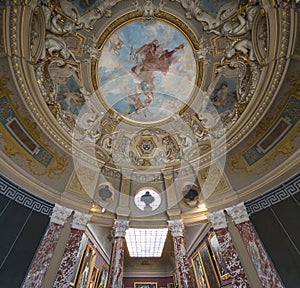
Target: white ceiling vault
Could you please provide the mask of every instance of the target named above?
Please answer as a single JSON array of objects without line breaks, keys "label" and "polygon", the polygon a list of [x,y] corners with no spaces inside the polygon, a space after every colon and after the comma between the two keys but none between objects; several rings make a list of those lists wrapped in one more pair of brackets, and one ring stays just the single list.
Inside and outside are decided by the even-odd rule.
[{"label": "white ceiling vault", "polygon": [[[191,240],[203,228],[193,229],[201,222],[206,229],[206,213],[249,200],[268,191],[299,171],[299,67],[300,53],[298,8],[294,1],[255,0],[189,1],[182,0],[122,1],[15,0],[0,2],[0,15],[4,32],[0,34],[0,93],[1,173],[28,191],[52,203],[56,202],[80,211],[92,213],[92,224],[110,227],[117,216],[127,217],[132,227],[167,227],[167,219],[181,217],[191,234],[186,237]],[[153,201],[159,204],[153,208]]]}]

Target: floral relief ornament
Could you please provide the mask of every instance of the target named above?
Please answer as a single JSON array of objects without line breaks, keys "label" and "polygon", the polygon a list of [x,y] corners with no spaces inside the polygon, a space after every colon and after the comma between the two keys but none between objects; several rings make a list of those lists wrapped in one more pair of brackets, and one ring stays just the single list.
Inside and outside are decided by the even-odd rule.
[{"label": "floral relief ornament", "polygon": [[74,213],[72,223],[72,228],[84,231],[86,228],[87,223],[88,223],[92,216],[92,215],[82,213],[78,211],[74,211]]},{"label": "floral relief ornament", "polygon": [[56,203],[54,207],[52,212],[51,219],[50,221],[56,224],[63,225],[64,225],[66,220],[71,214],[73,210],[66,207],[60,205]]},{"label": "floral relief ornament", "polygon": [[213,212],[206,215],[208,220],[210,221],[212,225],[215,230],[225,228],[227,227],[227,222],[224,211],[222,210],[214,212]]}]

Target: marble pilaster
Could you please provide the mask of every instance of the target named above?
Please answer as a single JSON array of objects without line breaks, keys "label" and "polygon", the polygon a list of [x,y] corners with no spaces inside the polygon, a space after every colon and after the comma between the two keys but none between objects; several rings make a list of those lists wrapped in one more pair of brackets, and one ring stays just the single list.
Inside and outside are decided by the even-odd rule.
[{"label": "marble pilaster", "polygon": [[129,223],[129,221],[121,220],[115,220],[114,227],[113,226],[114,232],[114,240],[113,251],[110,266],[108,278],[108,283],[107,287],[116,288],[122,288],[123,272],[124,257],[125,243],[125,236]]},{"label": "marble pilaster", "polygon": [[42,286],[42,282],[45,274],[49,265],[60,236],[64,224],[67,219],[71,214],[72,210],[62,206],[58,204],[55,204],[52,213],[50,221],[44,236],[33,260],[27,275],[23,283],[22,288],[38,288]]},{"label": "marble pilaster", "polygon": [[216,236],[220,245],[221,252],[232,280],[233,287],[238,288],[250,288],[250,285],[236,250],[233,244],[227,225],[226,217],[224,211],[217,211],[207,215],[208,220],[212,223]]},{"label": "marble pilaster", "polygon": [[241,236],[256,270],[259,278],[263,287],[268,288],[281,288],[283,287],[274,267],[269,258],[258,236],[255,231],[253,226],[250,221],[244,202],[237,205],[226,209],[227,213],[231,216]]},{"label": "marble pilaster", "polygon": [[187,257],[187,254],[184,241],[184,227],[183,223],[181,219],[177,220],[172,220],[168,221],[169,227],[170,230],[173,238],[176,269],[177,280],[180,288],[190,288],[194,287],[191,276],[191,274]]},{"label": "marble pilaster", "polygon": [[85,231],[87,223],[90,221],[91,215],[86,214],[76,211],[75,210],[73,217],[70,235],[66,246],[64,252],[60,266],[56,276],[56,279],[54,285],[55,288],[64,288],[69,287],[72,277],[74,273],[74,266],[76,262],[76,259],[79,249],[83,233]]}]

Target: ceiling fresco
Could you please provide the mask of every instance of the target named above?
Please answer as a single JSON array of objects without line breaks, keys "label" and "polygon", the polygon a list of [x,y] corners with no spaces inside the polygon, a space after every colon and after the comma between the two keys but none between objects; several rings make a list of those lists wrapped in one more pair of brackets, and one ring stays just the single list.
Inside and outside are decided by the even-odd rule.
[{"label": "ceiling fresco", "polygon": [[[146,214],[162,221],[170,215],[180,214],[191,223],[203,218],[202,203],[206,203],[209,209],[239,200],[239,192],[233,188],[248,190],[241,174],[251,173],[268,158],[285,137],[295,137],[299,118],[294,111],[299,105],[299,94],[293,92],[279,110],[273,109],[281,95],[285,95],[295,81],[284,83],[286,74],[294,72],[287,68],[300,60],[299,55],[294,55],[297,30],[296,4],[292,1],[257,0],[221,1],[195,0],[138,0],[130,2],[119,0],[70,1],[66,0],[14,0],[0,6],[4,32],[0,37],[1,64],[9,71],[9,85],[14,86],[12,99],[5,93],[0,94],[1,130],[7,144],[1,145],[3,153],[20,167],[20,161],[6,148],[14,144],[18,155],[36,164],[34,177],[49,175],[55,180],[61,177],[52,188],[60,185],[59,189],[50,189],[59,200],[89,210],[92,203],[105,208],[107,217],[113,219],[116,212],[138,219]],[[143,189],[152,189],[159,194],[161,201],[157,209],[145,212],[135,207],[134,198]],[[36,137],[29,122],[35,123],[42,136]],[[20,105],[27,113],[14,113]],[[290,157],[298,149],[293,149],[283,157]],[[270,118],[273,110],[277,114]]]},{"label": "ceiling fresco", "polygon": [[188,41],[180,31],[166,22],[158,21],[149,23],[142,20],[136,20],[124,25],[113,34],[109,38],[103,48],[99,62],[98,73],[99,86],[102,94],[108,104],[121,115],[129,119],[140,122],[146,122],[159,121],[177,112],[189,99],[193,89],[197,73],[195,60],[192,49]]}]

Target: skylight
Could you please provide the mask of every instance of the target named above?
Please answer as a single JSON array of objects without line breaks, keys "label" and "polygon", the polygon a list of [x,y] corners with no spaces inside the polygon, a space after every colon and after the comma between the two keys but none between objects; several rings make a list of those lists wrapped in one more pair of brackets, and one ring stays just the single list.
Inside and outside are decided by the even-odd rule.
[{"label": "skylight", "polygon": [[129,253],[131,257],[160,257],[162,253],[168,230],[168,228],[156,229],[145,229],[129,228],[126,232],[126,236],[125,236]]}]

